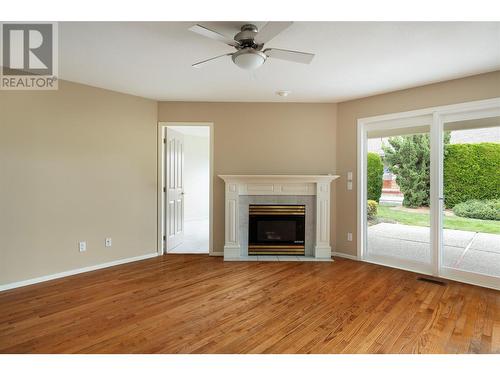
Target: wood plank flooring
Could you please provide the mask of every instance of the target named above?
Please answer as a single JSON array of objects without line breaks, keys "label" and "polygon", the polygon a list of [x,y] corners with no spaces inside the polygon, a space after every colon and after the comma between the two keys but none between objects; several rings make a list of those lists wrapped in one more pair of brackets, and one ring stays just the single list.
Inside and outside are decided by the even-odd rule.
[{"label": "wood plank flooring", "polygon": [[295,262],[223,262],[221,258],[202,255],[168,255],[0,293],[0,353],[500,353],[500,292],[450,281],[444,286],[418,281],[417,274],[361,262],[339,259],[333,263]]}]

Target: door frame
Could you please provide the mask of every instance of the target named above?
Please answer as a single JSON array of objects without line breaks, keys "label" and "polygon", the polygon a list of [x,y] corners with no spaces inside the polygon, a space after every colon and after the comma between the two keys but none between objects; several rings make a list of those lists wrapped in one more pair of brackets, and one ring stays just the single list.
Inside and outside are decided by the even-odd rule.
[{"label": "door frame", "polygon": [[[357,119],[357,256],[359,260],[441,277],[482,286],[498,289],[498,280],[494,277],[476,274],[470,274],[466,277],[465,272],[456,270],[442,268],[441,264],[443,235],[442,231],[443,177],[441,172],[443,167],[443,124],[447,121],[467,120],[484,117],[500,116],[500,97],[490,99],[467,102],[375,116]],[[428,118],[429,115],[432,119],[430,126],[431,148],[430,175],[431,184],[430,195],[431,206],[430,225],[431,269],[407,267],[410,262],[393,262],[390,266],[383,260],[374,262],[366,258],[366,230],[367,226],[366,209],[366,186],[367,174],[365,157],[367,149],[367,131],[374,129],[384,129],[408,127],[417,119]]]},{"label": "door frame", "polygon": [[163,141],[166,135],[166,128],[169,126],[204,126],[209,127],[209,251],[208,255],[222,255],[214,252],[213,247],[213,192],[214,170],[214,124],[210,122],[158,122],[157,131],[157,249],[158,255],[163,255],[167,253],[164,249],[164,245],[165,215],[164,205],[165,201],[165,195],[163,191],[164,186],[165,174],[164,162],[165,158],[165,145]]}]

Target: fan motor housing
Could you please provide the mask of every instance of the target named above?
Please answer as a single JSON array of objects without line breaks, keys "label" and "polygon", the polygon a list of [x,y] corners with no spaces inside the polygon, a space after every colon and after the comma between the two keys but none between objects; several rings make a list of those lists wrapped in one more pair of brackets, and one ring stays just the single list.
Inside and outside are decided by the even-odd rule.
[{"label": "fan motor housing", "polygon": [[255,25],[251,24],[246,24],[241,27],[241,31],[234,36],[234,40],[239,42],[240,46],[237,47],[238,49],[251,48],[258,50],[260,50],[263,48],[263,44],[259,45],[255,43],[255,37],[258,33],[258,29]]}]

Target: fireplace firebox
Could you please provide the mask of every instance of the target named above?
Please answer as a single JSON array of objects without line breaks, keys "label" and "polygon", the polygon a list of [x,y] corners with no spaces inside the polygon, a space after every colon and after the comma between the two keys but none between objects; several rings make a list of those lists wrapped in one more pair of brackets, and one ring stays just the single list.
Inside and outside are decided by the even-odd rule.
[{"label": "fireplace firebox", "polygon": [[249,236],[248,255],[305,255],[305,205],[261,205],[253,204],[249,206]]}]

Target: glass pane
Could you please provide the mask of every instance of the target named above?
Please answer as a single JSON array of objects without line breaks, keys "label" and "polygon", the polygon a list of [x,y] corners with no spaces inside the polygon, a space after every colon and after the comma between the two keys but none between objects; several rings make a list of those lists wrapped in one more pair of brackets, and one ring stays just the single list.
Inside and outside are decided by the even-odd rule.
[{"label": "glass pane", "polygon": [[285,221],[282,220],[278,221],[259,221],[257,224],[257,242],[278,241],[284,241],[288,242],[296,240],[296,221]]},{"label": "glass pane", "polygon": [[393,129],[385,133],[379,131],[368,134],[367,146],[368,150],[367,159],[367,218],[367,258],[393,258],[399,260],[429,264],[431,259],[429,195],[430,191],[430,135],[428,126],[420,126],[412,128]]},{"label": "glass pane", "polygon": [[472,273],[500,277],[500,117],[493,117],[483,119],[444,123],[444,144],[443,181],[445,204],[443,223],[443,266],[450,268]]}]

